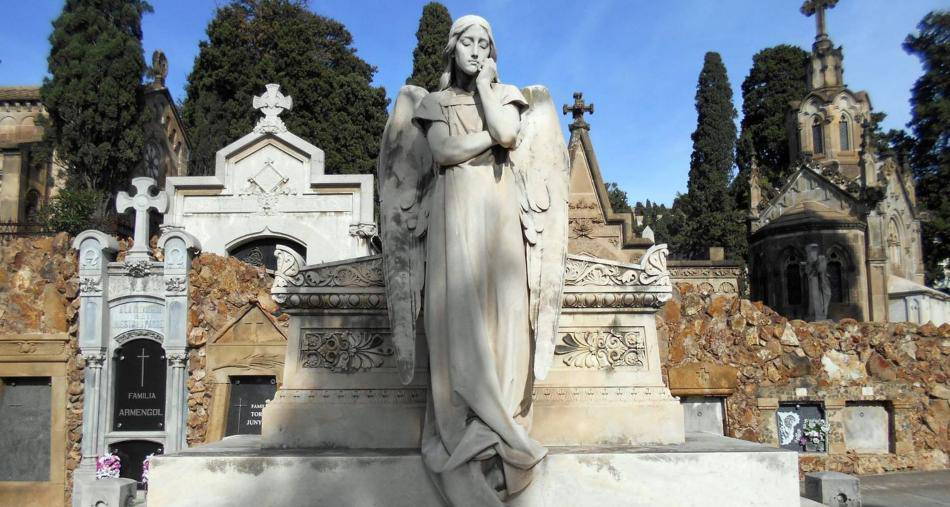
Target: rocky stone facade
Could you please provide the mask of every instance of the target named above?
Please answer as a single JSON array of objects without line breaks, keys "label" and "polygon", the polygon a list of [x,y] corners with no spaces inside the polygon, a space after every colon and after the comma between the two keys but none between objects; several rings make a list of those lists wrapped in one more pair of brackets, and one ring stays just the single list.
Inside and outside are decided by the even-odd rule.
[{"label": "rocky stone facade", "polygon": [[[674,297],[658,314],[657,322],[663,366],[674,394],[723,396],[725,404],[725,434],[745,440],[777,444],[775,412],[781,403],[813,403],[822,405],[830,425],[827,452],[801,454],[800,471],[829,470],[865,474],[899,470],[947,468],[950,449],[947,426],[950,419],[950,323],[940,326],[905,323],[860,323],[851,319],[813,324],[785,318],[759,302],[706,293],[687,283],[678,283]],[[891,452],[861,453],[847,450],[842,410],[853,403],[879,403],[886,407],[893,422]]]}]

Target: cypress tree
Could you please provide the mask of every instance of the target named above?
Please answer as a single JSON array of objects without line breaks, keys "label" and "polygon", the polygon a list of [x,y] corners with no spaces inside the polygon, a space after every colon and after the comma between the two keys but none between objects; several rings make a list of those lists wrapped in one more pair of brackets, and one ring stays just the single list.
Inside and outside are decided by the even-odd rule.
[{"label": "cypress tree", "polygon": [[211,174],[214,170],[214,154],[219,149],[249,132],[261,114],[252,109],[252,97],[264,93],[266,83],[279,83],[282,93],[293,97],[293,109],[281,116],[290,131],[324,150],[327,173],[374,173],[380,137],[387,118],[385,89],[370,85],[376,69],[357,56],[351,35],[342,23],[310,12],[305,0],[235,0],[218,8],[207,29],[208,40],[202,42],[186,87],[187,96],[183,108],[183,119],[194,142],[190,174]]},{"label": "cypress tree", "polygon": [[412,74],[405,83],[422,87],[431,92],[437,90],[440,77],[444,69],[444,65],[442,53],[445,46],[452,21],[449,11],[444,5],[438,2],[430,2],[424,6],[416,34],[417,45],[413,52],[413,69]]},{"label": "cypress tree", "polygon": [[736,130],[735,122],[736,111],[732,101],[732,92],[725,68],[718,53],[708,52],[697,84],[696,107],[698,115],[697,126],[691,137],[693,142],[687,194],[677,199],[684,216],[689,218],[681,224],[683,237],[677,255],[698,260],[706,257],[709,246],[724,246],[729,258],[741,258],[745,252],[745,238],[739,215],[735,211],[729,189],[729,184],[735,158]]},{"label": "cypress tree", "polygon": [[[911,91],[912,118],[908,125],[912,130],[916,139],[912,143],[910,160],[914,171],[918,204],[930,213],[930,219],[923,224],[923,251],[927,277],[930,283],[944,280],[944,272],[939,263],[950,257],[950,201],[947,197],[946,186],[950,179],[950,11],[935,11],[926,15],[918,26],[918,32],[907,36],[903,48],[909,53],[918,57],[922,64],[924,73],[915,83]],[[905,146],[909,142],[903,139]]]},{"label": "cypress tree", "polygon": [[736,206],[740,209],[749,209],[748,179],[753,153],[757,158],[761,179],[758,184],[765,189],[781,187],[790,172],[793,155],[789,151],[789,135],[786,122],[790,109],[790,102],[802,100],[806,93],[806,70],[809,54],[797,46],[783,44],[761,50],[753,56],[753,65],[741,86],[743,103],[740,141],[737,148],[739,173],[733,184]]},{"label": "cypress tree", "polygon": [[67,0],[60,15],[53,23],[53,31],[50,37],[51,49],[48,59],[49,78],[44,79],[40,94],[49,116],[44,121],[46,145],[54,150],[59,161],[63,163],[71,182],[110,194],[120,186],[127,186],[130,173],[142,161],[144,141],[144,126],[148,116],[145,106],[142,79],[147,69],[141,43],[142,37],[141,18],[144,13],[151,12],[151,6],[143,0]]},{"label": "cypress tree", "polygon": [[627,193],[619,187],[617,183],[613,182],[607,182],[605,186],[608,193],[608,198],[612,208],[615,213],[627,212],[631,211],[631,208],[628,199]]}]

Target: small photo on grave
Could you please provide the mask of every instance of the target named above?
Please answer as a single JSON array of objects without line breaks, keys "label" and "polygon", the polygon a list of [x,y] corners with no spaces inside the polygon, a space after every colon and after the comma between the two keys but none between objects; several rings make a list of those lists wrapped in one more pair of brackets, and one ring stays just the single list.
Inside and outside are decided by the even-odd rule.
[{"label": "small photo on grave", "polygon": [[116,351],[115,362],[116,369],[114,390],[115,396],[113,419],[113,431],[164,431],[165,416],[166,360],[162,345],[150,339],[135,339],[124,344]]},{"label": "small photo on grave", "polygon": [[163,454],[163,446],[155,442],[144,440],[129,440],[115,443],[109,446],[109,452],[118,457],[120,461],[120,468],[119,477],[124,478],[132,479],[138,482],[138,489],[144,489],[146,484],[143,479],[143,475],[145,468],[145,460],[151,456]]},{"label": "small photo on grave", "polygon": [[828,431],[828,424],[825,418],[823,407],[817,403],[802,403],[798,404],[781,404],[776,414],[779,440],[780,447],[800,452],[826,452]]},{"label": "small photo on grave", "polygon": [[50,481],[51,409],[51,386],[49,377],[8,377],[0,379],[0,481]]},{"label": "small photo on grave", "polygon": [[225,436],[246,434],[255,435],[261,434],[262,411],[267,401],[273,399],[276,392],[276,378],[272,376],[231,376],[228,410],[228,416]]}]

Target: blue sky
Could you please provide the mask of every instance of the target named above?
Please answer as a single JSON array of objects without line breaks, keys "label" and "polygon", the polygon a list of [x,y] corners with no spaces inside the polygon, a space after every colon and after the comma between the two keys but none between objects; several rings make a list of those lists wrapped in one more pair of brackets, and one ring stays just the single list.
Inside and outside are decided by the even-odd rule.
[{"label": "blue sky", "polygon": [[[591,133],[605,180],[618,182],[632,201],[648,199],[669,204],[678,192],[685,192],[691,147],[690,135],[697,121],[694,106],[695,87],[705,51],[717,51],[723,56],[734,90],[736,107],[741,110],[741,83],[749,70],[754,52],[783,42],[809,49],[814,37],[814,19],[799,14],[800,0],[675,0],[664,2],[640,0],[538,1],[489,0],[484,2],[444,1],[454,17],[470,13],[481,14],[492,23],[499,50],[499,71],[503,81],[519,85],[543,84],[549,87],[558,105],[570,102],[573,91],[582,91],[588,101],[595,104]],[[929,10],[948,7],[945,0],[842,0],[828,15],[829,32],[835,43],[844,47],[845,80],[853,89],[869,91],[874,109],[889,114],[884,128],[901,128],[909,119],[909,90],[922,71],[917,59],[904,53],[899,45]],[[374,84],[384,86],[391,99],[411,72],[416,27],[425,1],[310,0],[313,11],[342,21],[353,35],[358,54],[378,69]],[[162,48],[169,58],[169,87],[176,98],[184,98],[184,86],[209,20],[222,0],[151,0],[155,12],[143,18],[144,46],[148,62],[153,49]],[[3,8],[5,30],[0,32],[0,85],[38,84],[45,77],[50,24],[62,8],[62,1],[32,0],[28,2],[10,2]]]}]

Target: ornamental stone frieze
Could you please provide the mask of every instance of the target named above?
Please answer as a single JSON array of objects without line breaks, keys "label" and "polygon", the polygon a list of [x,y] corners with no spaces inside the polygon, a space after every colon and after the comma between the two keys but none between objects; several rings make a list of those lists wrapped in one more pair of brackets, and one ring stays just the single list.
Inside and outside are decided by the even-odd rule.
[{"label": "ornamental stone frieze", "polygon": [[[275,251],[277,267],[271,293],[275,301],[289,312],[309,309],[326,310],[372,310],[382,312],[386,311],[382,257],[377,255],[305,267],[301,256],[289,248],[278,246]],[[562,302],[563,308],[582,310],[657,308],[670,299],[672,292],[671,278],[666,261],[668,250],[666,245],[653,245],[643,256],[638,264],[629,264],[579,255],[568,255],[565,270],[566,281]]]}]

